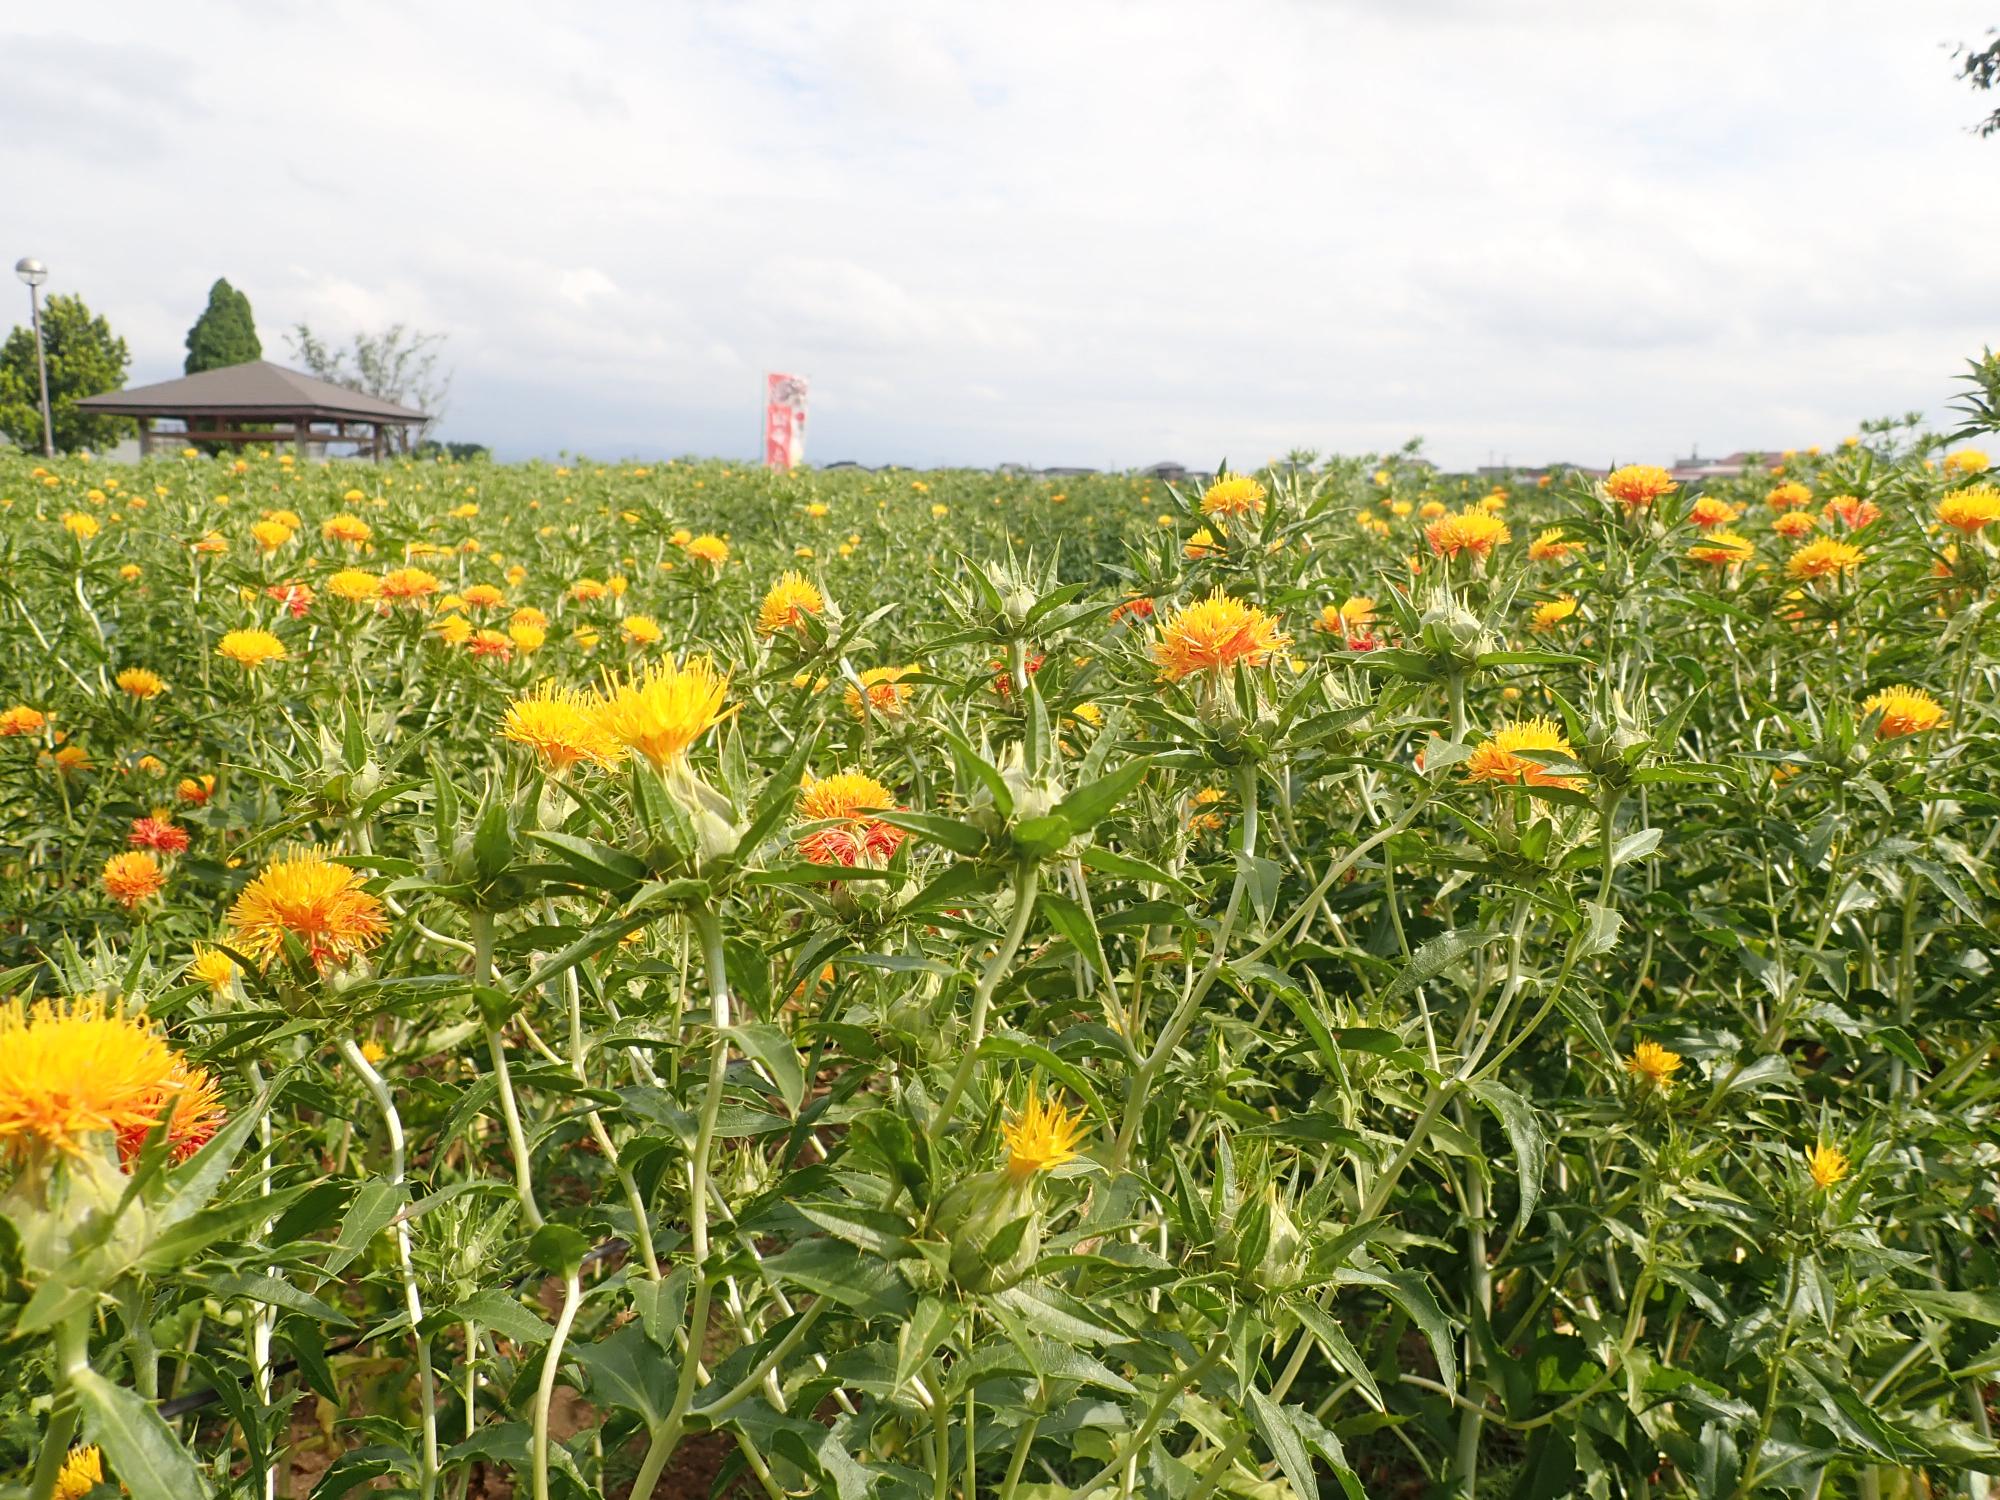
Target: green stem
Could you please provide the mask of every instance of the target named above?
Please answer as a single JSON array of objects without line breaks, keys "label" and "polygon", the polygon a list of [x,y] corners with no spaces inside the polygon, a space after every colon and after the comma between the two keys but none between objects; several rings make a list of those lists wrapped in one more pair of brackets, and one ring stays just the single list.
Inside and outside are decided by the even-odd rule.
[{"label": "green stem", "polygon": [[949,1500],[951,1475],[950,1464],[949,1417],[947,1403],[941,1399],[933,1404],[931,1437],[933,1482],[933,1500]]},{"label": "green stem", "polygon": [[700,941],[710,991],[712,1039],[708,1077],[690,1169],[689,1242],[694,1274],[684,1353],[672,1407],[654,1434],[630,1500],[647,1500],[679,1438],[695,1392],[713,1297],[713,1283],[708,1266],[710,1249],[708,1207],[710,1161],[727,1075],[730,1049],[726,1033],[731,1023],[731,1000],[722,927],[718,913],[708,906],[695,909],[691,918]]},{"label": "green stem", "polygon": [[1142,1421],[1129,1440],[1117,1449],[1110,1460],[1093,1477],[1074,1489],[1076,1496],[1086,1497],[1123,1470],[1129,1458],[1141,1452],[1165,1419],[1174,1404],[1184,1392],[1193,1387],[1222,1360],[1230,1344],[1229,1329],[1217,1333],[1197,1362],[1165,1381]]},{"label": "green stem", "polygon": [[[532,1164],[499,1025],[489,1020],[485,1026],[485,1035],[513,1163],[517,1194],[526,1222],[531,1230],[539,1230],[544,1222],[534,1194]],[[473,951],[473,984],[481,989],[494,987],[494,923],[492,913],[480,911],[472,913]]]},{"label": "green stem", "polygon": [[1130,1080],[1123,1108],[1124,1116],[1110,1159],[1114,1171],[1124,1168],[1144,1118],[1146,1098],[1200,1009],[1206,996],[1226,962],[1228,945],[1239,919],[1258,845],[1259,823],[1257,768],[1250,762],[1238,767],[1237,790],[1242,807],[1237,870],[1209,959]]},{"label": "green stem", "polygon": [[1757,1482],[1763,1478],[1758,1462],[1770,1436],[1774,1424],[1785,1359],[1794,1327],[1794,1305],[1797,1294],[1797,1258],[1788,1260],[1783,1286],[1784,1317],[1779,1338],[1772,1353],[1765,1394],[1757,1433],[1742,1466],[1742,1477],[1730,1500],[1739,1500],[1753,1493]]},{"label": "green stem", "polygon": [[1429,1086],[1425,1101],[1406,1141],[1388,1167],[1376,1179],[1363,1202],[1360,1218],[1363,1223],[1379,1215],[1400,1176],[1421,1148],[1430,1128],[1457,1090],[1458,1079],[1438,1080]]},{"label": "green stem", "polygon": [[158,1353],[152,1330],[152,1301],[149,1284],[140,1281],[133,1285],[129,1294],[122,1297],[131,1338],[130,1351],[135,1391],[147,1401],[158,1401]]},{"label": "green stem", "polygon": [[1624,794],[1623,789],[1606,786],[1600,792],[1599,818],[1600,822],[1601,871],[1597,902],[1601,906],[1609,905],[1613,884],[1615,846],[1615,824],[1616,814]]},{"label": "green stem", "polygon": [[965,1398],[964,1433],[964,1500],[976,1500],[977,1495],[976,1404],[976,1388],[969,1383]]},{"label": "green stem", "polygon": [[[1220,1483],[1230,1465],[1248,1442],[1248,1435],[1240,1434],[1221,1449],[1198,1478],[1196,1488],[1188,1495],[1187,1500],[1205,1500]],[[1282,1404],[1315,1344],[1309,1331],[1302,1328],[1286,1366],[1270,1390],[1270,1398],[1274,1404]]]},{"label": "green stem", "polygon": [[1023,1428],[1016,1442],[1000,1491],[999,1500],[1014,1500],[1019,1483],[1025,1468],[1043,1416],[1038,1413],[1031,1417]]},{"label": "green stem", "polygon": [[974,990],[969,1035],[958,1066],[944,1096],[931,1119],[927,1134],[934,1142],[951,1119],[971,1079],[985,1035],[992,996],[1024,938],[1038,894],[1039,865],[1031,860],[1022,860],[1016,867],[1014,886],[1014,909],[1001,943],[984,968]]},{"label": "green stem", "polygon": [[[1491,1267],[1487,1263],[1486,1195],[1481,1162],[1475,1160],[1466,1162],[1464,1202],[1468,1232],[1467,1261],[1469,1303],[1477,1309],[1482,1322],[1491,1314]],[[1463,1357],[1464,1379],[1471,1405],[1461,1411],[1456,1456],[1457,1480],[1461,1494],[1470,1500],[1476,1495],[1481,1437],[1485,1419],[1472,1378],[1478,1355],[1478,1342],[1469,1328]],[[1461,1098],[1458,1114],[1461,1131],[1469,1128]]]},{"label": "green stem", "polygon": [[[420,1500],[430,1500],[436,1490],[439,1456],[434,1378],[428,1339],[421,1331],[423,1309],[414,1271],[408,1222],[400,1214],[393,1224],[405,1304],[418,1365],[422,1439],[419,1481]],[[405,1180],[406,1149],[402,1122],[387,1085],[350,1035],[343,1035],[338,1045],[343,1057],[362,1080],[374,1100],[388,1134],[391,1154],[389,1178],[391,1185],[400,1188]]]},{"label": "green stem", "polygon": [[[634,1246],[645,1275],[652,1280],[660,1279],[659,1265],[647,1208],[632,1173],[623,1164],[615,1144],[596,1108],[586,1113],[587,1123],[621,1188],[633,1219]],[[579,983],[576,970],[573,966],[564,973],[563,980],[570,1025],[570,1064],[572,1072],[581,1085],[589,1086]],[[546,904],[546,915],[551,925],[555,925],[556,915],[553,901]]]},{"label": "green stem", "polygon": [[562,1353],[581,1300],[579,1272],[573,1267],[566,1275],[564,1300],[542,1366],[533,1409],[532,1459],[534,1500],[549,1500],[549,1415]]},{"label": "green stem", "polygon": [[461,1325],[465,1349],[463,1374],[464,1388],[464,1430],[467,1441],[472,1438],[477,1428],[477,1409],[479,1333],[477,1323],[468,1319]]},{"label": "green stem", "polygon": [[652,1432],[648,1447],[633,1481],[629,1494],[630,1500],[650,1500],[673,1449],[673,1443],[667,1440],[668,1426],[663,1423]]},{"label": "green stem", "polygon": [[53,1399],[51,1413],[27,1492],[27,1500],[52,1500],[57,1479],[67,1457],[77,1421],[76,1405],[69,1395],[75,1373],[88,1368],[86,1322],[80,1317],[60,1323],[55,1331],[55,1358],[52,1371]]}]

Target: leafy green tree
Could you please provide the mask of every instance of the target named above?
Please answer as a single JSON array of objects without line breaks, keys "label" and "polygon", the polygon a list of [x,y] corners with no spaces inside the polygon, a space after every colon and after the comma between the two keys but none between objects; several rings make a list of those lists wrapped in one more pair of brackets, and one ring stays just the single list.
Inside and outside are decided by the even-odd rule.
[{"label": "leafy green tree", "polygon": [[184,368],[187,374],[228,367],[261,359],[263,353],[248,297],[224,279],[218,279],[211,288],[207,307],[189,330],[186,341],[187,355]]},{"label": "leafy green tree", "polygon": [[[55,446],[62,451],[107,447],[132,428],[129,419],[89,415],[75,409],[79,399],[123,387],[131,358],[125,340],[114,335],[104,317],[93,315],[79,296],[56,294],[46,299],[41,312]],[[43,438],[33,329],[16,325],[0,348],[0,430],[23,448],[39,450]]]}]

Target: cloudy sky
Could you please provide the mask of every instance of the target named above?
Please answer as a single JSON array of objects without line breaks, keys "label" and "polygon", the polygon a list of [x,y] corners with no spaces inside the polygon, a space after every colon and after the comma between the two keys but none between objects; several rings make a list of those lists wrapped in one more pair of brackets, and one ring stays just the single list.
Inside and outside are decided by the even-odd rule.
[{"label": "cloudy sky", "polygon": [[294,3],[290,0],[96,0],[0,15],[0,252],[39,255],[130,341],[135,383],[179,374],[185,332],[217,274],[249,292],[270,355],[299,319],[334,337],[399,321],[447,333],[456,380],[442,436],[488,442],[502,455],[754,453],[764,371],[801,371],[814,383],[810,456],[819,460],[1126,465],[1397,445],[1418,433],[1444,462],[1640,459],[1835,440],[1867,415],[1943,407],[1961,358],[2000,338],[2000,145],[1965,131],[1989,107],[1954,79],[1948,48],[2000,20],[1992,4],[1920,0],[1681,0],[1613,7],[1596,0],[1165,0],[992,4]]}]

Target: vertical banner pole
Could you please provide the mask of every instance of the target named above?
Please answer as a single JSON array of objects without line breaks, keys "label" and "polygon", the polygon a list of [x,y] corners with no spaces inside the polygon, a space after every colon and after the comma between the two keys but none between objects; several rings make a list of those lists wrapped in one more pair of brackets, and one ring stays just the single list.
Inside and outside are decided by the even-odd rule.
[{"label": "vertical banner pole", "polygon": [[766,398],[764,432],[765,463],[767,468],[786,473],[803,461],[805,430],[807,382],[803,376],[770,372],[766,378]]}]

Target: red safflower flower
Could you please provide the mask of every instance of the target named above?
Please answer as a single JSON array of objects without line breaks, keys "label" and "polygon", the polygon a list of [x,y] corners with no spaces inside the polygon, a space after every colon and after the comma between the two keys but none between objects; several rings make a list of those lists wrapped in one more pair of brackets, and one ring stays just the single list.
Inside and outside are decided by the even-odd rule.
[{"label": "red safflower flower", "polygon": [[315,595],[311,587],[303,583],[293,582],[271,586],[266,589],[267,596],[279,602],[292,617],[297,618],[305,615],[314,601]]},{"label": "red safflower flower", "polygon": [[190,839],[188,831],[172,822],[170,817],[159,812],[133,820],[127,843],[132,847],[172,854],[184,853],[189,847]]},{"label": "red safflower flower", "polygon": [[[992,684],[993,690],[1002,697],[1010,696],[1013,689],[1011,670],[1006,662],[992,661],[988,665],[994,672]],[[1033,653],[1025,663],[1026,673],[1031,676],[1038,672],[1045,660],[1045,653]]]}]

